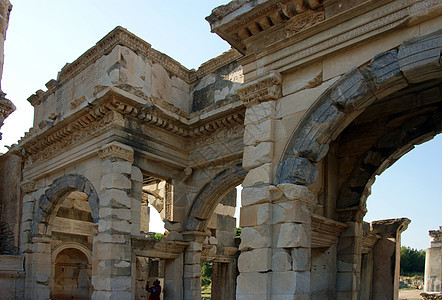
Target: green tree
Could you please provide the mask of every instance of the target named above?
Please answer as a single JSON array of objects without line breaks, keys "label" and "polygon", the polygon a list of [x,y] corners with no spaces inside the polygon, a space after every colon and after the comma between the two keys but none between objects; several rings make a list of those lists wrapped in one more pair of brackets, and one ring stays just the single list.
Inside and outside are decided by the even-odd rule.
[{"label": "green tree", "polygon": [[401,251],[400,274],[407,276],[418,274],[419,275],[423,275],[425,266],[425,255],[426,255],[424,250],[419,250],[404,246],[401,246]]},{"label": "green tree", "polygon": [[202,286],[208,286],[211,284],[212,276],[212,263],[210,262],[203,262],[202,267],[202,274],[201,278]]}]

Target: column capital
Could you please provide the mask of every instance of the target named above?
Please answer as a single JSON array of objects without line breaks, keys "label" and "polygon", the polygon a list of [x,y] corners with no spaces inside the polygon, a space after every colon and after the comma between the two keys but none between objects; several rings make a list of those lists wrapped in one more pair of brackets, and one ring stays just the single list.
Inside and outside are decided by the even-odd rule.
[{"label": "column capital", "polygon": [[280,98],[282,94],[281,90],[282,84],[282,77],[277,71],[273,71],[268,74],[256,80],[246,84],[242,85],[237,91],[240,98],[245,106],[251,106],[258,103],[267,101],[271,101],[276,100]]},{"label": "column capital", "polygon": [[27,194],[31,193],[35,191],[35,182],[31,180],[27,180],[29,181],[24,181],[21,183],[21,187],[24,193]]},{"label": "column capital", "polygon": [[114,158],[117,158],[122,159],[128,161],[132,163],[133,161],[134,154],[134,150],[130,147],[121,143],[115,141],[103,146],[102,146],[98,153],[100,158],[103,160]]}]

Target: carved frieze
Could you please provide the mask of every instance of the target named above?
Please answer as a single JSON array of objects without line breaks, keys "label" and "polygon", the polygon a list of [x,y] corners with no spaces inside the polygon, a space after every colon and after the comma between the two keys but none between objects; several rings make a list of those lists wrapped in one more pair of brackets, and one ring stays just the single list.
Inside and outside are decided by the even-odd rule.
[{"label": "carved frieze", "polygon": [[285,29],[287,36],[291,36],[316,24],[324,20],[324,11],[319,11],[307,10],[306,12],[296,15],[289,20],[285,25]]},{"label": "carved frieze", "polygon": [[312,239],[312,248],[321,247],[329,247],[336,242],[338,238],[341,233],[348,225],[317,215],[312,215],[311,219]]},{"label": "carved frieze", "polygon": [[206,120],[197,122],[193,124],[187,124],[175,117],[169,115],[153,106],[143,106],[141,107],[120,95],[113,92],[110,92],[95,104],[91,105],[79,112],[80,116],[73,116],[68,120],[63,120],[59,122],[51,121],[52,127],[47,130],[46,124],[41,124],[46,131],[42,133],[36,128],[31,128],[19,142],[21,149],[21,153],[24,158],[25,164],[31,164],[37,161],[41,161],[66,150],[70,146],[80,143],[81,140],[89,138],[101,130],[108,128],[110,125],[122,127],[126,125],[125,116],[130,116],[142,122],[139,127],[146,131],[149,126],[153,126],[185,138],[202,137],[207,134],[214,132],[222,128],[229,128],[239,124],[243,124],[244,116],[245,112],[243,108],[233,111],[229,111],[221,115],[211,117]]},{"label": "carved frieze", "polygon": [[133,161],[134,154],[134,150],[130,147],[121,143],[117,142],[112,142],[112,143],[105,145],[100,149],[98,153],[100,158],[103,160],[105,160],[113,158],[117,158],[122,159],[128,161],[132,163]]},{"label": "carved frieze", "polygon": [[240,98],[246,106],[249,106],[261,102],[275,100],[279,99],[281,96],[281,90],[282,78],[280,74],[276,72],[272,72],[258,80],[249,83],[244,85],[238,90],[238,94]]}]

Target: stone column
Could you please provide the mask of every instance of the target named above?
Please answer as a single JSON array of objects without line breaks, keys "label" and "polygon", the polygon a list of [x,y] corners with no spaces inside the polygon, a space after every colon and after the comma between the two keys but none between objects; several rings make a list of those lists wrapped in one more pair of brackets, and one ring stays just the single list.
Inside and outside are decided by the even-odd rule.
[{"label": "stone column", "polygon": [[32,194],[35,190],[35,183],[32,181],[26,181],[21,183],[22,190],[24,194],[23,199],[23,207],[21,223],[20,230],[20,246],[19,253],[25,257],[25,269],[26,273],[25,286],[25,295],[26,299],[30,299],[34,297],[33,290],[34,292],[33,285],[34,280],[32,274],[32,266],[31,255],[32,251],[31,242],[31,234],[32,222],[34,218],[34,212],[35,200]]},{"label": "stone column", "polygon": [[184,255],[184,275],[183,279],[184,291],[184,300],[194,300],[201,299],[201,260],[202,246],[206,236],[204,233],[195,231],[196,232],[184,232],[183,235],[185,241],[189,242],[189,246],[188,246]]},{"label": "stone column", "polygon": [[49,285],[51,273],[51,238],[46,236],[41,236],[37,237],[33,237],[31,243],[32,243],[30,252],[26,259],[26,277],[27,277],[25,285],[27,290],[26,293],[26,299],[34,299],[41,300],[50,298],[50,290]]},{"label": "stone column", "polygon": [[242,205],[240,215],[240,227],[242,227],[240,253],[238,260],[238,271],[236,299],[271,299],[272,269],[272,191],[278,190],[273,184],[273,157],[275,137],[274,131],[276,102],[281,96],[281,86],[282,78],[279,73],[272,72],[255,81],[243,85],[238,91],[239,96],[247,108],[245,115],[245,120],[243,168],[249,171],[242,185]]},{"label": "stone column", "polygon": [[372,299],[378,300],[389,299],[398,300],[400,267],[400,259],[401,233],[407,229],[410,220],[406,218],[399,219],[392,219],[376,221],[371,223],[372,232],[382,237],[378,240],[373,249],[373,276]]},{"label": "stone column", "polygon": [[437,292],[442,293],[442,288],[441,284],[442,280],[442,226],[440,226],[438,230],[433,230],[429,231],[429,234],[432,239],[431,243],[431,247],[426,250],[425,273],[425,282],[424,286],[425,288],[425,292]]},{"label": "stone column", "polygon": [[287,298],[296,296],[296,299],[310,299],[311,257],[311,225],[312,203],[314,199],[313,195],[306,186],[286,183],[277,185],[277,188],[284,193],[279,199],[273,199],[273,242],[272,269],[273,273],[272,284],[272,295]]},{"label": "stone column", "polygon": [[168,300],[183,299],[183,269],[184,254],[180,254],[178,257],[172,260],[166,260],[165,269],[164,300]]},{"label": "stone column", "polygon": [[[98,233],[93,242],[93,267],[92,284],[94,288],[92,299],[133,299],[134,295],[132,288],[135,274],[132,274],[131,237],[131,232],[136,230],[132,224],[132,202],[136,202],[131,196],[133,177],[137,177],[138,172],[134,172],[132,165],[134,153],[132,148],[117,142],[113,142],[102,147],[99,153],[102,163],[102,172],[101,187],[99,195],[99,210]],[[138,234],[139,232],[139,220],[138,222]]]},{"label": "stone column", "polygon": [[227,263],[214,262],[212,266],[212,300],[235,299],[235,295],[236,291],[235,287],[236,285],[236,260],[231,261],[233,262]]},{"label": "stone column", "polygon": [[336,290],[336,299],[343,300],[358,300],[358,294],[360,289],[361,277],[362,240],[363,231],[362,228],[362,219],[366,212],[366,209],[361,207],[353,207],[355,208],[341,209],[337,209],[339,221],[344,223],[348,226],[346,228],[339,237],[338,244]]}]

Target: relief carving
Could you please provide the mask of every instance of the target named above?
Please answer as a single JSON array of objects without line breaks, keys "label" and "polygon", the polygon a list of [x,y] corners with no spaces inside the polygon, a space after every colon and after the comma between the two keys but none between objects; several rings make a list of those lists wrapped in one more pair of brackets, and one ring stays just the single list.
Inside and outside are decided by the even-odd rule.
[{"label": "relief carving", "polygon": [[126,145],[122,144],[118,142],[113,142],[111,143],[106,145],[102,147],[99,151],[99,157],[103,160],[105,160],[113,158],[119,158],[128,161],[132,163],[133,162],[134,150],[130,147]]},{"label": "relief carving", "polygon": [[269,74],[258,80],[242,86],[238,91],[238,95],[245,105],[250,105],[261,102],[275,100],[279,99],[281,96],[281,88],[282,78],[280,74],[275,72]]},{"label": "relief carving", "polygon": [[285,25],[285,29],[287,36],[291,36],[316,24],[324,20],[325,18],[324,11],[319,11],[307,10],[306,12],[296,15],[289,20]]}]

